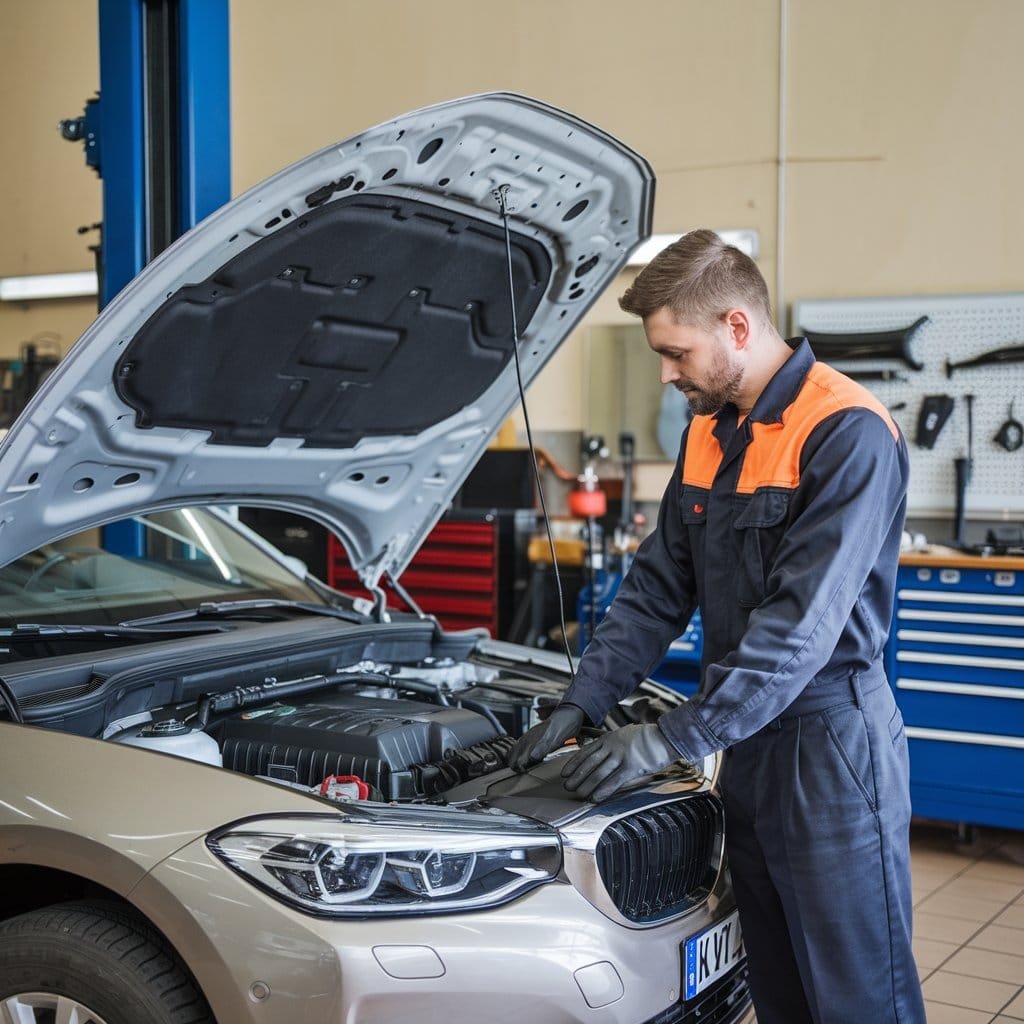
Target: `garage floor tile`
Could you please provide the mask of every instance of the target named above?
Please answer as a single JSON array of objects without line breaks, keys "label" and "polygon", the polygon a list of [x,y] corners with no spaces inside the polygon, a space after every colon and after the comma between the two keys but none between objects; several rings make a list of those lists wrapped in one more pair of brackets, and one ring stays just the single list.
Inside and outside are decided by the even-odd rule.
[{"label": "garage floor tile", "polygon": [[945,1004],[931,1002],[926,1000],[925,1005],[928,1024],[990,1024],[993,1018],[989,1013]]},{"label": "garage floor tile", "polygon": [[1006,904],[995,901],[948,894],[942,888],[929,894],[916,905],[916,909],[927,912],[987,924],[1004,911]]},{"label": "garage floor tile", "polygon": [[1024,930],[1024,905],[1016,904],[1006,909],[996,918],[994,923],[1023,930]]},{"label": "garage floor tile", "polygon": [[1019,985],[964,976],[944,969],[934,972],[923,984],[923,990],[926,1000],[977,1010],[984,1010],[994,1013],[1001,1011],[1014,997],[1019,989]]},{"label": "garage floor tile", "polygon": [[1003,1012],[1004,1016],[1014,1019],[1024,1020],[1024,990],[1017,997],[1004,1008]]},{"label": "garage floor tile", "polygon": [[1024,957],[1024,933],[1019,929],[993,924],[987,926],[968,941],[967,945],[975,948],[1013,953]]},{"label": "garage floor tile", "polygon": [[915,935],[913,942],[913,949],[916,962],[919,969],[933,969],[940,966],[959,950],[960,946],[948,942],[932,940]]},{"label": "garage floor tile", "polygon": [[978,922],[926,912],[920,909],[914,916],[914,937],[936,940],[948,943],[953,943],[957,946],[965,944],[987,926]]}]

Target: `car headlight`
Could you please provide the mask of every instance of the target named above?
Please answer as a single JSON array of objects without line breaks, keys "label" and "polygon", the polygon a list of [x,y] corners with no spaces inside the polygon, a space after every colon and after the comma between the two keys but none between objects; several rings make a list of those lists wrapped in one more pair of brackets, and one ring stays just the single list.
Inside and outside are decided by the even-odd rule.
[{"label": "car headlight", "polygon": [[282,817],[254,819],[224,829],[206,838],[209,849],[233,870],[283,901],[305,911],[324,916],[377,916],[472,910],[504,903],[556,877],[561,867],[561,844],[557,832],[524,819],[431,807],[370,809],[359,807],[338,816]]}]

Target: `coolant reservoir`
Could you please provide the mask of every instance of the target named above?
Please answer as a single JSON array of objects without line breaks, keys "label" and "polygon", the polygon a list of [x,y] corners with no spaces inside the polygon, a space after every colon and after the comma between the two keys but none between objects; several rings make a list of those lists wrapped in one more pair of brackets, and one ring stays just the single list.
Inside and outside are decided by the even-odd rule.
[{"label": "coolant reservoir", "polygon": [[175,719],[170,719],[165,721],[150,723],[140,729],[128,731],[113,738],[114,742],[144,747],[165,753],[221,767],[222,759],[217,741],[205,733]]}]

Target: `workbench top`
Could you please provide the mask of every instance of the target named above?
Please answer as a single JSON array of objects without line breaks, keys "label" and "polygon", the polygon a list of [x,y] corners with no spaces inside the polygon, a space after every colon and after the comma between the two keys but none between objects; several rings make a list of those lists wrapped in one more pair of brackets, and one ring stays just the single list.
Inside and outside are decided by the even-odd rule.
[{"label": "workbench top", "polygon": [[969,569],[987,569],[1024,571],[1024,556],[1015,556],[993,555],[989,556],[968,554],[957,549],[938,545],[932,545],[925,549],[909,551],[902,553],[899,561],[901,566],[938,567],[945,567]]},{"label": "workbench top", "polygon": [[[908,551],[901,554],[899,561],[900,565],[914,567],[944,567],[968,569],[1024,571],[1024,556],[987,556],[968,554],[957,549],[940,545],[931,545],[924,549]],[[555,538],[556,554],[560,565],[579,566],[583,564],[586,554],[586,543],[578,538]],[[531,538],[527,557],[531,563],[551,563],[550,550],[546,536],[539,535]]]}]

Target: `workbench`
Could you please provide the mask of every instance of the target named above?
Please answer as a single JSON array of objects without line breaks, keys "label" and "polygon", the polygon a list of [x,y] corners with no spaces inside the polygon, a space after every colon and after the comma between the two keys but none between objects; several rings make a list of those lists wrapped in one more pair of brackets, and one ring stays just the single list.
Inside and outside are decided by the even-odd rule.
[{"label": "workbench", "polygon": [[910,753],[912,802],[915,816],[1024,829],[1024,557],[974,556],[948,550],[906,553],[900,559],[895,607],[886,654],[886,670],[905,721]]}]

